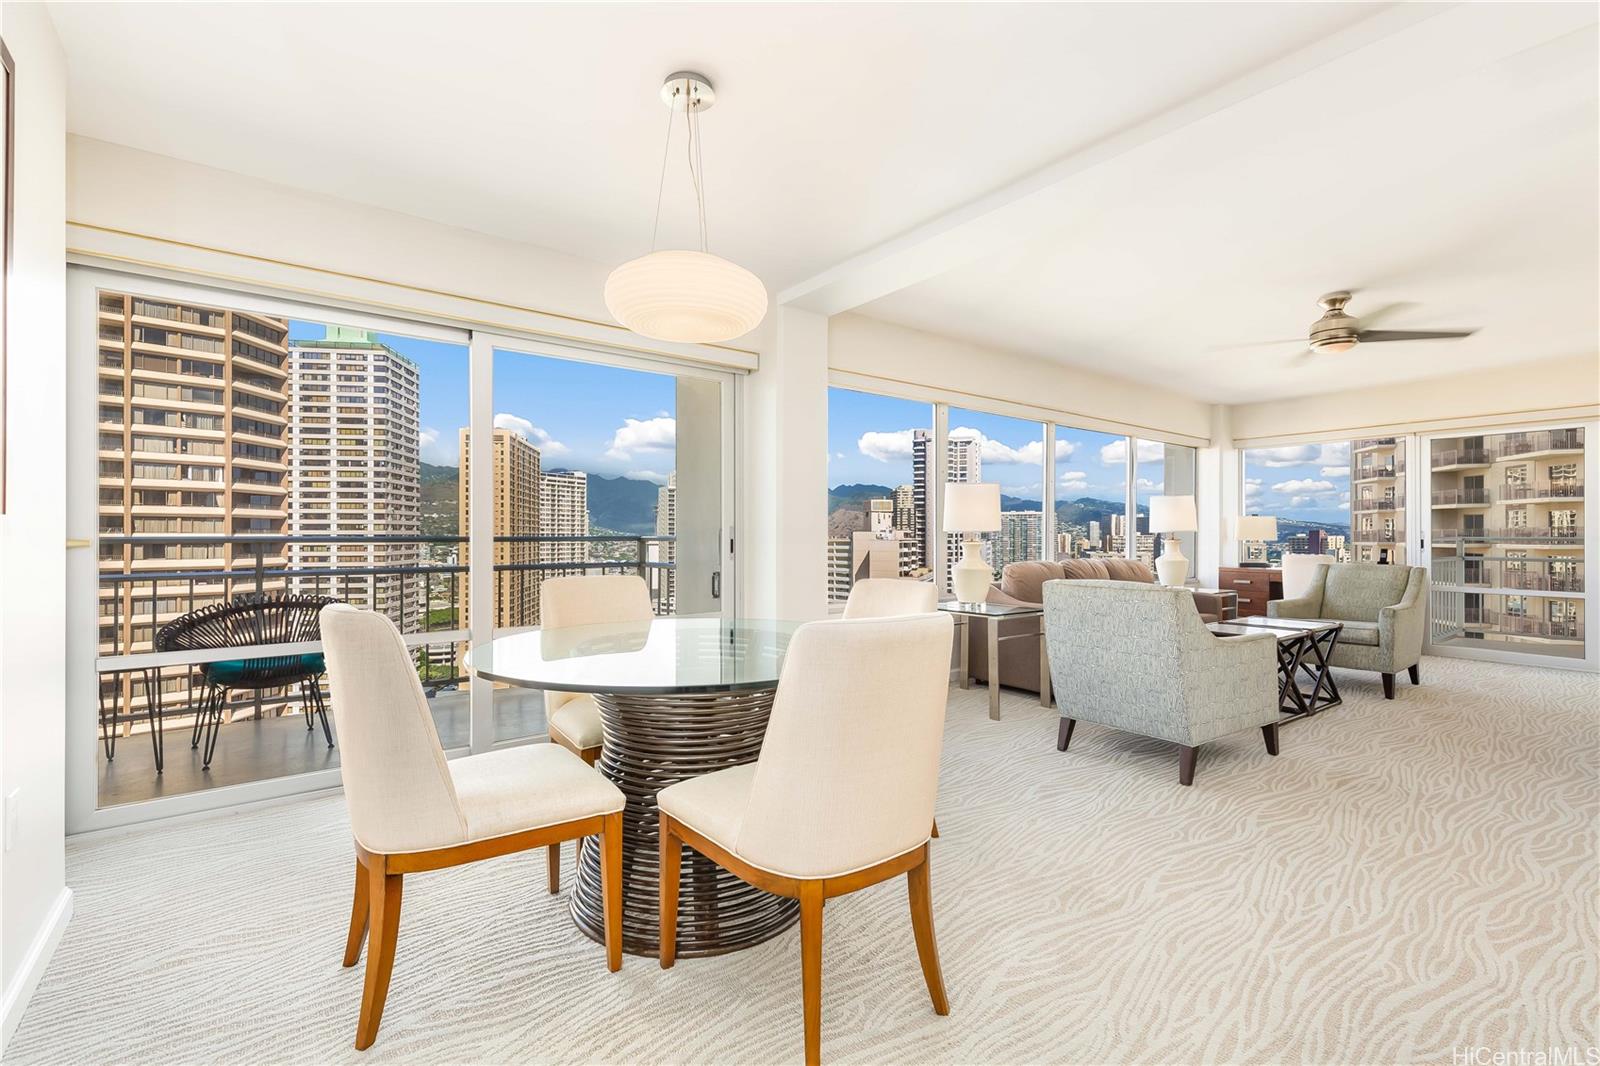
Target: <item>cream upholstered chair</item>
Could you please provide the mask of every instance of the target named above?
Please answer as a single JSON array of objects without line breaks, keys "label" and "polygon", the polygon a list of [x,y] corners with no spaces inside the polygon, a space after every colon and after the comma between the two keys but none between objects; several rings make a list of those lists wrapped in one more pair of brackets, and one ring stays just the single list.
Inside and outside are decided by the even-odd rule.
[{"label": "cream upholstered chair", "polygon": [[932,612],[937,609],[937,588],[934,583],[907,578],[866,578],[855,581],[851,589],[842,616],[846,619],[899,616]]},{"label": "cream upholstered chair", "polygon": [[354,966],[365,938],[369,952],[355,1046],[362,1051],[376,1038],[394,961],[404,874],[444,868],[597,834],[602,838],[602,887],[608,967],[615,972],[621,965],[621,842],[624,795],[615,785],[566,750],[553,745],[520,746],[446,761],[416,671],[397,628],[382,615],[335,603],[321,610],[320,619],[334,716],[341,744],[341,772],[356,852],[355,890],[343,966]]},{"label": "cream upholstered chair", "polygon": [[929,869],[929,833],[936,795],[947,695],[953,622],[948,615],[935,613],[909,617],[815,622],[799,628],[789,644],[759,760],[677,783],[660,791],[660,961],[664,969],[674,964],[681,845],[686,844],[751,885],[800,901],[805,1059],[810,1064],[820,1060],[821,964],[823,901],[906,873],[912,926],[923,973],[936,1013],[948,1014],[932,921]]},{"label": "cream upholstered chair", "polygon": [[[655,617],[646,582],[636,575],[557,576],[543,581],[540,587],[541,628],[546,631],[588,625],[650,620]],[[573,752],[590,765],[596,764],[603,747],[603,728],[599,711],[592,694],[548,691],[544,695],[548,731],[552,741]],[[560,890],[560,846],[556,843],[549,848],[547,864],[549,891],[553,894]]]}]

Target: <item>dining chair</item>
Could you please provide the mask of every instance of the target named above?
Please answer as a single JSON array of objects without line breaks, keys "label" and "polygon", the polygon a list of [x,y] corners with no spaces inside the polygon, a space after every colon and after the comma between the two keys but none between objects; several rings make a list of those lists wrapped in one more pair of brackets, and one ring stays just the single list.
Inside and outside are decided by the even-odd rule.
[{"label": "dining chair", "polygon": [[823,902],[905,873],[907,877],[911,924],[924,978],[936,1014],[949,1014],[933,928],[929,865],[929,833],[936,795],[947,697],[953,624],[949,615],[935,613],[910,617],[813,622],[797,629],[788,647],[759,760],[673,784],[658,793],[660,828],[660,964],[674,966],[681,849],[685,844],[756,888],[799,900],[805,1061],[820,1062]]},{"label": "dining chair", "polygon": [[897,616],[933,612],[937,607],[937,586],[932,582],[906,578],[865,578],[856,581],[851,588],[842,617],[848,619]]},{"label": "dining chair", "polygon": [[621,854],[624,795],[614,784],[563,748],[546,744],[513,747],[446,761],[415,669],[399,632],[386,616],[336,603],[321,609],[320,622],[334,716],[342,746],[340,769],[356,852],[354,896],[343,965],[354,966],[366,941],[368,952],[355,1048],[364,1051],[376,1038],[394,963],[404,874],[456,866],[596,834],[601,838],[604,923],[608,968],[614,972],[621,966]]},{"label": "dining chair", "polygon": [[[578,575],[548,578],[540,586],[541,629],[547,631],[587,625],[641,621],[647,622],[655,616],[646,581],[636,575]],[[592,694],[550,691],[544,693],[547,730],[552,741],[570,750],[591,766],[597,762],[603,747],[603,730],[600,712]],[[551,845],[546,859],[549,893],[558,893],[560,884],[560,843]]]}]

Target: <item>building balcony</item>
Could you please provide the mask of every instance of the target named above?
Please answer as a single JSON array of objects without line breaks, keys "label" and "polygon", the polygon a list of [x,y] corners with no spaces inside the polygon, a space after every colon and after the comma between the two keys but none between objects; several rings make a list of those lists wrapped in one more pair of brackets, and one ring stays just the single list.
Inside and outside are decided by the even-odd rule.
[{"label": "building balcony", "polygon": [[1430,458],[1430,466],[1434,470],[1456,469],[1487,466],[1492,463],[1492,453],[1486,448],[1434,450]]},{"label": "building balcony", "polygon": [[1507,484],[1498,490],[1501,502],[1552,502],[1570,500],[1580,500],[1584,497],[1583,483],[1571,481],[1537,484]]},{"label": "building balcony", "polygon": [[1541,544],[1581,545],[1583,541],[1582,527],[1545,528],[1537,527],[1515,527],[1486,529],[1440,528],[1432,530],[1432,539],[1435,544],[1442,544],[1458,542],[1475,543],[1490,543],[1495,542]]},{"label": "building balcony", "polygon": [[1395,499],[1387,498],[1372,499],[1368,498],[1356,499],[1352,504],[1352,510],[1359,512],[1388,512],[1398,510],[1399,504]]},{"label": "building balcony", "polygon": [[1485,489],[1463,489],[1434,490],[1431,495],[1431,503],[1434,508],[1470,507],[1488,506],[1491,502],[1489,490]]},{"label": "building balcony", "polygon": [[1366,481],[1384,479],[1394,479],[1403,473],[1404,468],[1403,464],[1395,463],[1377,463],[1358,466],[1352,476],[1355,481]]}]

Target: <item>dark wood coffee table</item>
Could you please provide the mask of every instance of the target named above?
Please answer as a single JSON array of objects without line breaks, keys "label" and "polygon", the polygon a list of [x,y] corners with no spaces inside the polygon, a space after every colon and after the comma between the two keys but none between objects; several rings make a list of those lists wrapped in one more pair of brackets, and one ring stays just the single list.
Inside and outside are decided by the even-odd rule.
[{"label": "dark wood coffee table", "polygon": [[1221,637],[1237,636],[1269,630],[1277,636],[1280,689],[1280,711],[1290,719],[1309,716],[1339,704],[1342,700],[1328,664],[1342,629],[1342,623],[1316,620],[1247,617],[1208,625],[1210,631]]}]

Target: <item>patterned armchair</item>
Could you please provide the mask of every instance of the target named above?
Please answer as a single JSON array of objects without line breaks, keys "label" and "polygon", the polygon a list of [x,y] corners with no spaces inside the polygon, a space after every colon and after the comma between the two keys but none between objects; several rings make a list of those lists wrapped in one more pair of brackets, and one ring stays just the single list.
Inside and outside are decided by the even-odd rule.
[{"label": "patterned armchair", "polygon": [[1045,627],[1052,681],[1061,716],[1057,748],[1065,752],[1078,719],[1178,744],[1180,784],[1192,784],[1198,746],[1224,736],[1259,726],[1270,754],[1277,755],[1279,706],[1277,638],[1270,632],[1221,639],[1206,629],[1187,588],[1103,580],[1057,580],[1044,584]]},{"label": "patterned armchair", "polygon": [[1394,699],[1395,673],[1405,668],[1413,685],[1420,684],[1420,661],[1425,625],[1428,579],[1426,568],[1364,563],[1335,563],[1319,568],[1305,593],[1297,598],[1268,602],[1269,617],[1315,619],[1342,622],[1344,627],[1330,661],[1332,666],[1380,672],[1386,699]]}]

